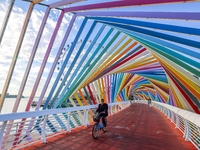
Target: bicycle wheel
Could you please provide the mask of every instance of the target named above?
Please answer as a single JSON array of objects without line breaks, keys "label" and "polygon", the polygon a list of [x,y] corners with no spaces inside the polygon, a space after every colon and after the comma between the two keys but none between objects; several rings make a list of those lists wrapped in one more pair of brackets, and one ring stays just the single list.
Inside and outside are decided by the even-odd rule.
[{"label": "bicycle wheel", "polygon": [[98,123],[95,123],[92,130],[92,135],[94,139],[97,139],[99,130]]}]

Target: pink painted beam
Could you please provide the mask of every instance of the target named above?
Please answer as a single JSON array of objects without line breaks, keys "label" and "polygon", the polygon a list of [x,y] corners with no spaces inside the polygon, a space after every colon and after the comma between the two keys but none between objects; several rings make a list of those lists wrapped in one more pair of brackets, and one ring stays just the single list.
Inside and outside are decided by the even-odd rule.
[{"label": "pink painted beam", "polygon": [[17,98],[14,105],[13,110],[12,112],[16,112],[18,108],[21,98],[23,92],[27,81],[27,79],[29,75],[30,70],[35,56],[37,49],[38,46],[43,32],[48,16],[49,16],[50,9],[49,6],[46,10],[45,15],[43,19],[37,36],[32,50],[29,59],[24,75],[21,83],[20,88],[17,95]]},{"label": "pink painted beam", "polygon": [[61,6],[70,4],[82,1],[83,0],[64,0],[60,1],[53,3],[48,6],[51,8],[56,8]]},{"label": "pink painted beam", "polygon": [[148,65],[147,67],[145,66],[146,67],[142,67],[134,69],[128,70],[127,72],[141,71],[146,70],[147,71],[148,70],[159,69],[163,68],[159,65],[155,65],[157,66],[151,65],[152,66]]},{"label": "pink painted beam", "polygon": [[64,37],[57,53],[56,58],[55,56],[54,62],[49,73],[45,83],[43,89],[39,98],[39,100],[35,109],[35,110],[39,110],[41,104],[45,94],[48,87],[53,74],[55,70],[56,66],[61,54],[64,47],[64,45],[65,45],[70,33],[76,18],[76,14],[75,16],[74,14],[69,24],[68,29],[67,29]]},{"label": "pink painted beam", "polygon": [[27,105],[25,111],[29,111],[31,104],[36,92],[38,86],[42,75],[47,61],[52,48],[54,42],[58,31],[64,15],[64,12],[62,11],[59,18],[54,31],[49,44],[45,55],[43,59],[42,65],[41,66],[37,77],[35,83],[31,94]]},{"label": "pink painted beam", "polygon": [[190,2],[192,1],[190,0],[125,0],[121,1],[118,1],[102,3],[86,5],[80,6],[76,6],[68,8],[62,9],[66,12],[78,11],[85,10],[99,9],[108,8],[121,7],[125,6],[129,6],[146,5],[159,4],[166,3],[183,2],[191,1]]},{"label": "pink painted beam", "polygon": [[[75,16],[74,14],[71,20],[67,30],[66,31],[65,35],[60,46],[55,59],[50,71],[47,78],[43,88],[40,96],[36,107],[35,110],[39,110],[41,104],[47,89],[51,79],[56,67],[58,61],[64,46],[67,40],[73,25],[76,18],[76,14]],[[26,130],[26,135],[28,135],[31,130],[33,124],[35,119],[35,117],[33,117],[29,124],[27,131]]]},{"label": "pink painted beam", "polygon": [[[59,18],[55,28],[49,44],[45,55],[41,66],[37,77],[32,91],[27,105],[25,111],[29,111],[29,110],[31,106],[32,101],[34,97],[38,86],[42,75],[48,58],[54,42],[58,31],[62,21],[64,14],[64,12],[62,11]],[[26,118],[23,118],[20,125],[18,130],[16,134],[15,140],[14,141],[13,146],[16,146],[17,144],[22,131],[22,129],[23,129]]]}]

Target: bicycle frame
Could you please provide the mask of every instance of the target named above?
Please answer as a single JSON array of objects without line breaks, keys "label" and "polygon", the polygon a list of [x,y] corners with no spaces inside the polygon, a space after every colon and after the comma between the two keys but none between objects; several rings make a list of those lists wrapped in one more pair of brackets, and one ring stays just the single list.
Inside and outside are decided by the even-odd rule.
[{"label": "bicycle frame", "polygon": [[[92,135],[94,139],[97,139],[99,131],[100,130],[102,129],[103,132],[105,132],[102,122],[101,124],[100,121],[102,119],[98,119],[100,120],[94,124],[92,131]],[[107,118],[106,121],[107,123]]]}]

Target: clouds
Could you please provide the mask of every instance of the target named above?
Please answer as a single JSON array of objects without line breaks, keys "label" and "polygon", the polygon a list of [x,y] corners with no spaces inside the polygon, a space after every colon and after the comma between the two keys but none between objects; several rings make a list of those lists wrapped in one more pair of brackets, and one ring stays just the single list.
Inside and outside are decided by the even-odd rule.
[{"label": "clouds", "polygon": [[[11,63],[20,35],[27,12],[22,8],[14,6],[9,19],[3,38],[2,42],[0,46],[0,92],[1,93]],[[9,89],[9,93],[13,94],[17,94],[18,90],[16,90],[16,86],[18,89],[21,83],[31,52],[41,24],[42,20],[44,16],[44,12],[42,10],[34,9],[31,15],[24,39],[22,44],[13,75]],[[48,19],[40,41],[30,73],[30,77],[27,82],[34,84],[33,77],[36,77],[40,68],[42,62],[50,40],[58,19],[60,11],[56,10],[52,10],[50,14]],[[49,72],[51,65],[55,58],[56,52],[58,50],[66,29],[71,18],[71,14],[65,14],[63,21],[59,30],[58,35],[53,46],[52,51],[48,60],[48,64],[43,72]],[[1,28],[8,6],[8,2],[4,1],[5,2],[0,2],[0,26]],[[26,91],[25,95],[30,95],[30,91]],[[47,78],[44,75],[42,78],[43,79]],[[30,86],[30,84],[26,85]],[[30,87],[26,88],[30,89]]]}]

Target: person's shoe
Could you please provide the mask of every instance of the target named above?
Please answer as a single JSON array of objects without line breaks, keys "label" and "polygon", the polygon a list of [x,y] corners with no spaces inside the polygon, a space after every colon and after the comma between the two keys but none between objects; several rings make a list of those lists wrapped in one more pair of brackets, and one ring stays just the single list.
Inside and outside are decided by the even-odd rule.
[{"label": "person's shoe", "polygon": [[103,130],[104,133],[108,131],[104,130]]}]

